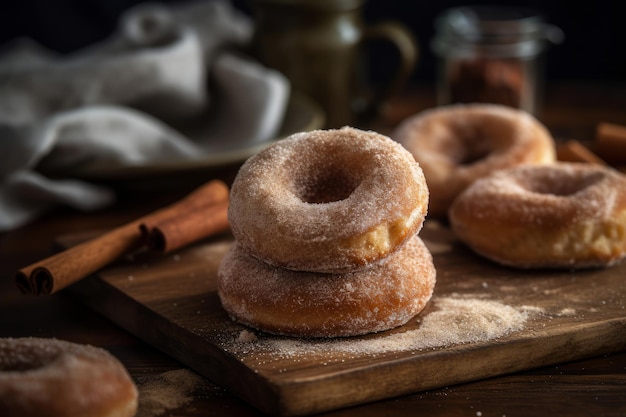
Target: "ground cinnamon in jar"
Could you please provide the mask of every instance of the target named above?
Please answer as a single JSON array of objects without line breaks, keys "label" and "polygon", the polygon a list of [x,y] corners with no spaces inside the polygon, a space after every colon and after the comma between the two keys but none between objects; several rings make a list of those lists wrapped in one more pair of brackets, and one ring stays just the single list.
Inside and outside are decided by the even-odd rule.
[{"label": "ground cinnamon in jar", "polygon": [[529,96],[529,78],[525,73],[523,65],[516,60],[504,60],[484,58],[475,58],[455,61],[450,67],[448,75],[450,102],[482,102],[503,104],[517,108],[524,108]]},{"label": "ground cinnamon in jar", "polygon": [[433,50],[439,59],[438,80],[438,104],[482,102],[502,104],[536,113],[542,84],[543,54],[549,42],[558,43],[563,39],[561,30],[545,23],[540,15],[532,10],[502,6],[475,6],[449,9],[437,18],[436,23],[437,33],[432,43]]}]

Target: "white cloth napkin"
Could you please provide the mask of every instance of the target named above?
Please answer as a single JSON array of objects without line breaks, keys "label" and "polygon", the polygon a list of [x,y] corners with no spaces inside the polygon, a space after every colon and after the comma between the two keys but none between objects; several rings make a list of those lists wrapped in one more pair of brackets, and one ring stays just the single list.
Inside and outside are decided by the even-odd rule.
[{"label": "white cloth napkin", "polygon": [[280,73],[264,67],[240,52],[251,40],[252,24],[246,16],[235,10],[227,0],[204,0],[173,7],[150,3],[139,5],[122,16],[118,29],[109,39],[72,54],[60,56],[27,39],[6,46],[0,54],[0,231],[12,229],[24,224],[53,207],[63,204],[83,210],[98,209],[115,202],[114,190],[75,179],[54,179],[44,176],[42,172],[66,172],[90,164],[148,164],[164,160],[201,158],[213,152],[261,143],[276,136],[282,123],[290,92],[289,82]]}]

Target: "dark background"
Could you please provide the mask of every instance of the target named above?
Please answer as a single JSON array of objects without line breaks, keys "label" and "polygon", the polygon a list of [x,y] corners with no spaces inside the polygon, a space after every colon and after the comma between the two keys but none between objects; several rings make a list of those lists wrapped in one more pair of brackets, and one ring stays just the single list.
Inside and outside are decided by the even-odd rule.
[{"label": "dark background", "polygon": [[[497,2],[481,1],[477,4],[505,4],[532,7],[542,12],[547,21],[560,27],[565,33],[565,42],[550,49],[547,56],[547,78],[551,80],[626,81],[626,22],[619,1],[600,0],[580,2],[544,0],[520,2],[501,1]],[[128,7],[138,4],[141,0],[31,0],[11,1],[3,0],[0,10],[0,44],[20,36],[28,36],[59,52],[70,52],[105,38],[115,29],[119,15]],[[420,63],[411,80],[417,83],[433,81],[435,76],[433,55],[428,45],[434,34],[433,22],[436,16],[447,8],[459,5],[476,4],[476,2],[441,0],[422,1],[410,0],[369,0],[364,7],[364,17],[367,23],[390,19],[398,20],[410,29],[418,40],[421,51]],[[233,5],[249,14],[249,0],[232,0]],[[373,80],[382,77],[383,69],[379,68],[372,73]],[[164,3],[175,3],[169,0]]]}]

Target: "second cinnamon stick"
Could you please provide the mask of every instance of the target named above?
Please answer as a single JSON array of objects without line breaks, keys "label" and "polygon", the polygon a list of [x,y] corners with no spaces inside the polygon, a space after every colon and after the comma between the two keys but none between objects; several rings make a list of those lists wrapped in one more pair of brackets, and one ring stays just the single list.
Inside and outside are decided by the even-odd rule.
[{"label": "second cinnamon stick", "polygon": [[163,254],[171,252],[185,246],[202,238],[224,232],[229,229],[228,216],[228,201],[225,201],[205,207],[203,206],[188,213],[185,217],[177,218],[168,218],[154,225],[151,229],[147,229],[144,224],[142,226],[148,242],[148,247]]},{"label": "second cinnamon stick", "polygon": [[626,165],[626,126],[603,122],[597,125],[595,142],[596,152],[604,159],[615,165]]}]

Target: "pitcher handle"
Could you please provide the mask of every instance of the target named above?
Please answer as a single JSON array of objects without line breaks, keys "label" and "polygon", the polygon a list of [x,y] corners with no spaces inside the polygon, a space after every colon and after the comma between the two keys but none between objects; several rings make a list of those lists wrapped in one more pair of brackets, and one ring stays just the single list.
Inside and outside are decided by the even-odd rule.
[{"label": "pitcher handle", "polygon": [[370,99],[366,101],[358,111],[360,121],[368,121],[374,118],[380,111],[383,105],[405,85],[410,75],[417,63],[419,55],[419,48],[417,42],[410,31],[400,23],[391,21],[387,21],[374,24],[366,27],[364,31],[364,41],[379,40],[384,40],[388,41],[395,46],[399,54],[399,60],[398,65],[392,77],[385,82],[380,88],[376,89]]}]

